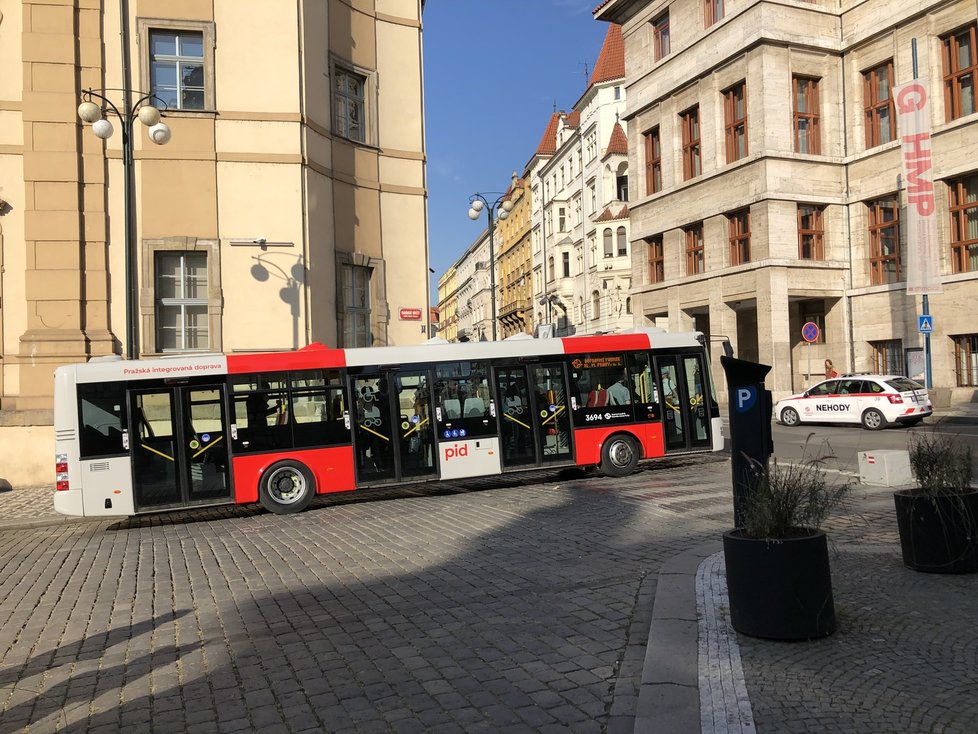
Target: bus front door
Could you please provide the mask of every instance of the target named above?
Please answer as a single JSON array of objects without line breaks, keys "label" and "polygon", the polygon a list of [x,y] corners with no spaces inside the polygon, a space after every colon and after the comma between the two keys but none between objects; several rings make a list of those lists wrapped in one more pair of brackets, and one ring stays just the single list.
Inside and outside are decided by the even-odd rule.
[{"label": "bus front door", "polygon": [[430,411],[431,402],[429,374],[425,371],[404,371],[406,372],[363,374],[350,379],[354,403],[354,442],[358,483],[365,484],[389,483],[407,480],[418,480],[438,476],[433,424]]},{"label": "bus front door", "polygon": [[202,504],[214,504],[229,501],[232,497],[230,480],[224,393],[224,385],[216,386],[178,386],[164,389],[129,391],[129,425],[127,436],[133,469],[134,501],[136,512]]},{"label": "bus front door", "polygon": [[499,417],[503,468],[537,466],[552,463],[565,463],[574,460],[563,363],[554,363],[496,368],[497,405],[501,406]]},{"label": "bus front door", "polygon": [[711,401],[707,392],[710,386],[701,378],[705,374],[702,355],[689,355],[658,356],[656,360],[660,384],[660,393],[663,398],[663,431],[666,452],[684,452],[712,448],[711,423],[708,406]]}]

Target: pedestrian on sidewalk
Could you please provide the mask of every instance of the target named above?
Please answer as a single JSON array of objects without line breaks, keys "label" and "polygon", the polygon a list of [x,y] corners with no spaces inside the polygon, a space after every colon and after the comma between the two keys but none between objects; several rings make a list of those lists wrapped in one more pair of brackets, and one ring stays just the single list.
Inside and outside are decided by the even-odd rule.
[{"label": "pedestrian on sidewalk", "polygon": [[827,379],[835,378],[839,376],[839,374],[834,368],[833,363],[831,359],[826,359],[824,363],[825,372],[824,372],[826,380]]}]

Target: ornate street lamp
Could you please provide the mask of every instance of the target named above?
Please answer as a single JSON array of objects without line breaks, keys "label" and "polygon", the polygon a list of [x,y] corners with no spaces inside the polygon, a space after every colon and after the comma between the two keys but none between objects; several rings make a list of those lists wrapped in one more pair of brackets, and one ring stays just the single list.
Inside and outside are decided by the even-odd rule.
[{"label": "ornate street lamp", "polygon": [[106,114],[111,112],[118,119],[122,132],[122,144],[124,179],[124,223],[126,314],[126,351],[128,360],[138,358],[138,342],[137,285],[135,271],[135,238],[134,179],[132,143],[133,128],[136,120],[146,127],[149,140],[158,145],[165,145],[171,139],[171,129],[161,120],[162,111],[150,102],[155,99],[162,103],[164,113],[167,105],[163,100],[151,93],[140,96],[128,111],[122,111],[100,92],[89,89],[82,92],[83,100],[78,108],[78,116],[83,122],[91,124],[92,131],[99,139],[106,140],[114,134],[114,126]]},{"label": "ornate street lamp", "polygon": [[[519,188],[517,184],[518,178],[515,170],[512,174],[512,185],[509,192],[477,192],[470,197],[470,207],[468,211],[469,219],[478,220],[484,209],[488,219],[489,246],[490,262],[489,261],[491,310],[492,322],[492,338],[494,342],[497,338],[497,315],[495,287],[494,225],[495,219],[502,221],[508,217],[514,206],[511,198]],[[491,204],[487,197],[500,194]]]}]

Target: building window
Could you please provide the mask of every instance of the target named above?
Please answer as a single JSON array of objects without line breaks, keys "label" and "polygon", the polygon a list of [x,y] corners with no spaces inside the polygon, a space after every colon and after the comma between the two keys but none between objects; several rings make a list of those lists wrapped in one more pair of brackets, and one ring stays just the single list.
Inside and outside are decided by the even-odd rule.
[{"label": "building window", "polygon": [[366,77],[336,65],[334,69],[334,90],[333,94],[334,116],[334,132],[347,139],[362,143],[366,141],[365,106],[365,99]]},{"label": "building window", "polygon": [[562,276],[565,278],[569,278],[571,274],[570,271],[570,254],[567,252],[562,252]]},{"label": "building window", "polygon": [[888,340],[869,343],[872,350],[873,368],[875,374],[903,374],[905,370],[902,344],[902,340]]},{"label": "building window", "polygon": [[603,235],[603,242],[604,258],[610,258],[614,256],[613,237],[612,229],[605,229]]},{"label": "building window", "polygon": [[951,228],[951,248],[952,272],[956,273],[978,271],[978,173],[967,178],[949,181]]},{"label": "building window", "polygon": [[810,205],[798,205],[798,218],[799,259],[824,260],[824,240],[823,207]]},{"label": "building window", "polygon": [[566,232],[566,209],[563,207],[558,207],[558,232]]},{"label": "building window", "polygon": [[621,87],[619,86],[615,86],[613,92],[615,101],[616,100],[620,100],[621,96]]},{"label": "building window", "polygon": [[684,228],[686,244],[686,271],[687,275],[693,275],[700,274],[705,272],[705,250],[703,236],[703,224],[700,222]]},{"label": "building window", "polygon": [[157,251],[155,255],[155,280],[157,339],[156,351],[161,352],[184,351],[207,351],[210,345],[208,323],[208,285],[207,254],[202,252],[171,252]]},{"label": "building window", "polygon": [[818,79],[795,76],[792,80],[794,105],[793,114],[794,141],[795,153],[820,154],[820,136],[819,113]]},{"label": "building window", "polygon": [[663,239],[662,235],[658,235],[647,240],[648,246],[649,268],[649,283],[659,283],[664,281],[664,262]]},{"label": "building window", "polygon": [[978,85],[978,61],[976,61],[976,27],[974,24],[943,38],[943,68],[945,92],[945,104],[946,120],[950,121],[976,112],[975,90]]},{"label": "building window", "polygon": [[978,334],[970,334],[952,337],[955,350],[955,361],[956,383],[957,387],[978,387]]},{"label": "building window", "polygon": [[628,252],[627,245],[627,236],[625,227],[618,227],[616,231],[617,245],[617,256],[627,256]]},{"label": "building window", "polygon": [[659,128],[656,127],[644,134],[646,187],[646,195],[654,194],[662,190],[661,155],[661,146]]},{"label": "building window", "polygon": [[728,215],[730,265],[734,266],[750,262],[751,258],[750,245],[750,216],[749,209],[744,209]]},{"label": "building window", "polygon": [[624,202],[628,202],[628,178],[627,173],[616,176],[616,197],[618,201]]},{"label": "building window", "polygon": [[867,149],[886,143],[896,139],[896,123],[891,88],[893,77],[893,64],[891,60],[864,73],[864,106],[866,131],[865,140]]},{"label": "building window", "polygon": [[726,155],[726,159],[728,163],[744,158],[748,152],[746,83],[742,82],[724,92]]},{"label": "building window", "polygon": [[164,101],[167,108],[173,110],[205,110],[205,79],[204,34],[200,31],[169,29],[149,29],[149,59],[151,92]]},{"label": "building window", "polygon": [[799,313],[802,324],[812,322],[818,326],[819,330],[818,338],[813,343],[822,344],[826,342],[825,327],[825,311],[824,300],[812,300],[810,301],[801,301],[800,306]]},{"label": "building window", "polygon": [[555,278],[555,262],[552,256],[548,258],[548,281],[553,281]]},{"label": "building window", "polygon": [[705,27],[710,27],[724,17],[724,0],[704,0],[704,13]]},{"label": "building window", "polygon": [[601,314],[600,298],[600,292],[597,290],[593,290],[591,298],[591,316],[592,320],[600,318]]},{"label": "building window", "polygon": [[370,326],[371,311],[369,290],[371,270],[369,267],[350,265],[344,265],[342,276],[343,303],[344,311],[342,315],[343,347],[347,348],[372,346],[372,337]]},{"label": "building window", "polygon": [[869,228],[871,285],[895,283],[901,281],[900,262],[900,238],[898,201],[896,197],[890,197],[869,202]]},{"label": "building window", "polygon": [[681,114],[683,166],[684,181],[701,175],[700,125],[699,126],[698,106]]},{"label": "building window", "polygon": [[669,15],[668,10],[657,18],[652,21],[653,39],[653,60],[658,61],[670,54],[670,38]]},{"label": "building window", "polygon": [[597,208],[596,199],[596,188],[593,182],[588,185],[589,198],[590,202],[590,213],[595,213]]},{"label": "building window", "polygon": [[632,302],[631,297],[626,297],[625,306],[625,310],[626,314],[632,314]]}]

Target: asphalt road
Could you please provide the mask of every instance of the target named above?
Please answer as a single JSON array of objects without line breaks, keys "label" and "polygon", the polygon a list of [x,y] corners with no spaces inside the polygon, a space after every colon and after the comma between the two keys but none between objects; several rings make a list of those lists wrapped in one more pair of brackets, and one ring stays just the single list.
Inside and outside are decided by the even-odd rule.
[{"label": "asphalt road", "polygon": [[858,452],[891,449],[905,450],[912,435],[916,433],[936,433],[957,437],[972,448],[973,468],[978,475],[978,425],[947,418],[934,424],[926,423],[914,428],[889,427],[879,431],[869,431],[860,426],[840,425],[804,425],[791,428],[775,423],[771,424],[775,447],[775,455],[780,459],[796,461],[807,458],[822,458],[825,467],[858,474]]}]

